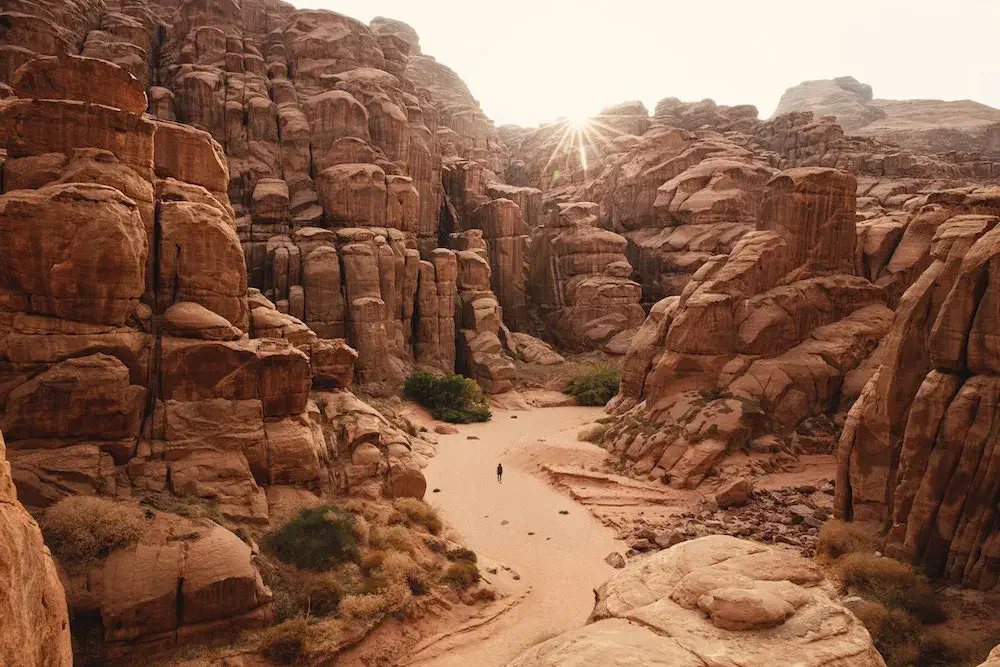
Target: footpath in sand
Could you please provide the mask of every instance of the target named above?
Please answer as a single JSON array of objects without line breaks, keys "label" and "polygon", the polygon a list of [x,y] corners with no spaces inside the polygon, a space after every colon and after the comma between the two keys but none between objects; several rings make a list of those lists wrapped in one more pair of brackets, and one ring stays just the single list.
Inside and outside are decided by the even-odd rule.
[{"label": "footpath in sand", "polygon": [[[435,667],[460,666],[489,667],[503,665],[536,641],[584,623],[593,608],[593,591],[615,572],[603,560],[612,551],[625,551],[622,543],[584,508],[517,463],[542,438],[547,443],[575,440],[580,427],[603,414],[600,408],[563,407],[519,412],[495,411],[491,423],[459,426],[459,434],[439,436],[438,452],[424,472],[428,482],[427,500],[434,505],[467,546],[479,554],[481,570],[505,597],[494,617],[486,616],[480,623],[438,638],[417,650],[410,664]],[[496,483],[496,463],[504,463],[503,483]],[[495,575],[489,571],[499,566]]]}]

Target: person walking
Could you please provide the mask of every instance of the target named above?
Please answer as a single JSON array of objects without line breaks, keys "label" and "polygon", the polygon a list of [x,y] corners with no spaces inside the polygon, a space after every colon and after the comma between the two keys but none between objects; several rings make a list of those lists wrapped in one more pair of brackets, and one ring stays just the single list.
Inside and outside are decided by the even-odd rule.
[{"label": "person walking", "polygon": [[498,463],[497,468],[497,479],[498,483],[502,483],[502,481],[503,469],[502,464]]}]

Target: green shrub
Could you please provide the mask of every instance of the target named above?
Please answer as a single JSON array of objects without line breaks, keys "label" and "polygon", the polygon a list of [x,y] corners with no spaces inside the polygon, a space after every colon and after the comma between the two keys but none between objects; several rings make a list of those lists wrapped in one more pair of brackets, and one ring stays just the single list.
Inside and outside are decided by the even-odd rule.
[{"label": "green shrub", "polygon": [[299,618],[284,622],[267,630],[261,637],[259,652],[274,662],[280,664],[294,664],[306,653],[308,625],[304,619]]},{"label": "green shrub", "polygon": [[855,553],[845,556],[840,562],[840,573],[844,584],[853,588],[863,597],[879,602],[890,610],[902,610],[912,615],[925,624],[939,623],[947,618],[939,597],[934,591],[925,577],[918,576],[910,566],[890,558],[864,553]]},{"label": "green shrub", "polygon": [[343,562],[358,562],[361,556],[357,536],[354,529],[355,515],[343,512],[334,505],[301,510],[299,515],[276,531],[265,536],[263,543],[265,548],[283,562],[307,570],[323,570]]},{"label": "green shrub", "polygon": [[42,518],[41,525],[45,541],[57,558],[69,567],[81,566],[105,557],[115,550],[128,547],[138,542],[145,526],[142,512],[136,507],[93,496],[74,496],[63,499],[48,509]]},{"label": "green shrub", "polygon": [[818,534],[817,553],[835,559],[854,553],[872,553],[877,549],[874,539],[864,530],[856,524],[833,519],[824,523]]},{"label": "green shrub", "polygon": [[580,405],[589,406],[604,406],[619,392],[620,374],[618,369],[610,365],[598,365],[577,374],[571,379],[564,390],[564,393],[574,396]]},{"label": "green shrub", "polygon": [[471,586],[479,581],[481,576],[475,564],[468,561],[463,560],[451,564],[442,577],[442,582],[451,587],[463,590]]},{"label": "green shrub", "polygon": [[401,498],[394,501],[395,508],[411,522],[424,527],[429,532],[434,535],[439,534],[444,526],[436,510],[425,502],[415,498]]},{"label": "green shrub", "polygon": [[453,374],[437,377],[427,371],[417,371],[410,375],[405,382],[404,389],[406,395],[430,410],[434,418],[451,423],[468,423],[489,421],[492,416],[485,399],[477,383],[461,375]]}]

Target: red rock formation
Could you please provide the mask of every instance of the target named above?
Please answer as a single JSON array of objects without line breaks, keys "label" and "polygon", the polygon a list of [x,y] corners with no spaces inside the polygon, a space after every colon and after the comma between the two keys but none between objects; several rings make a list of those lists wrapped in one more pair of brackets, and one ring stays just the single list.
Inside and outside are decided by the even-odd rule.
[{"label": "red rock formation", "polygon": [[[984,590],[995,589],[999,575],[992,549],[996,538],[992,517],[999,501],[992,478],[994,440],[989,425],[992,413],[996,359],[992,319],[997,245],[998,202],[995,191],[974,193],[959,201],[952,196],[950,206],[928,205],[920,212],[933,228],[926,267],[901,299],[893,327],[883,342],[877,371],[851,410],[840,444],[837,507],[842,517],[879,523],[887,533],[887,553],[925,566],[929,573]],[[949,207],[963,207],[976,214],[949,215]]]},{"label": "red rock formation", "polygon": [[48,548],[44,545],[38,525],[20,504],[12,480],[3,438],[0,433],[0,592],[0,616],[4,619],[0,631],[0,662],[11,667],[67,667],[73,664],[69,624],[65,594]]},{"label": "red rock formation", "polygon": [[[889,326],[893,313],[884,306],[884,292],[863,277],[855,275],[854,177],[846,173],[822,169],[795,169],[776,175],[768,184],[755,230],[742,236],[729,255],[712,258],[696,272],[679,297],[668,297],[657,304],[634,338],[625,360],[621,392],[610,407],[626,414],[622,422],[610,429],[604,442],[632,463],[636,474],[668,475],[672,485],[693,487],[730,451],[752,447],[752,440],[768,432],[789,433],[802,419],[837,408],[843,378],[867,358]],[[663,425],[653,437],[637,433],[634,426],[651,423]]]},{"label": "red rock formation", "polygon": [[548,334],[567,349],[588,349],[599,348],[624,349],[632,332],[642,321],[644,313],[640,305],[641,287],[629,279],[633,269],[624,255],[627,242],[622,236],[597,227],[597,205],[589,202],[560,205],[549,212],[544,225],[533,230],[529,257],[531,300],[546,325]]}]

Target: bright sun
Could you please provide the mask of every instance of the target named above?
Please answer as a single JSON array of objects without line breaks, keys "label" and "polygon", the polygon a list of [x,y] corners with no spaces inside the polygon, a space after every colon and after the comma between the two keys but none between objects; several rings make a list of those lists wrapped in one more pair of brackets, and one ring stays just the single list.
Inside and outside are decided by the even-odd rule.
[{"label": "bright sun", "polygon": [[575,129],[582,129],[590,123],[590,119],[587,115],[583,114],[576,114],[578,115],[570,116],[568,120],[570,125]]}]

